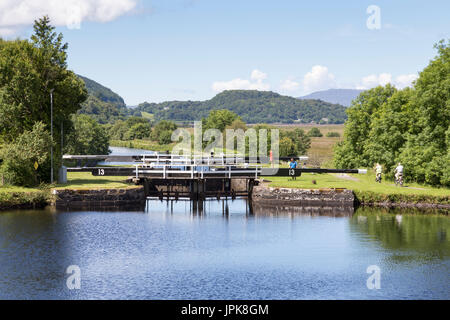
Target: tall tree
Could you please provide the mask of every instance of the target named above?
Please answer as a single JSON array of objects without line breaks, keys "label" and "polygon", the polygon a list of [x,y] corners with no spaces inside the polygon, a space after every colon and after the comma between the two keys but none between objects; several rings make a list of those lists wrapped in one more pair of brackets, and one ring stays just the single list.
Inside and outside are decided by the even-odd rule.
[{"label": "tall tree", "polygon": [[368,158],[364,152],[364,147],[368,140],[372,124],[372,115],[378,111],[381,107],[397,90],[389,84],[384,87],[380,86],[363,92],[353,101],[351,107],[347,108],[348,119],[345,126],[344,135],[345,139],[335,147],[335,164],[337,168],[347,167],[370,166]]},{"label": "tall tree", "polygon": [[[60,144],[61,138],[60,134],[62,125],[66,134],[73,128],[69,116],[81,108],[81,103],[86,99],[87,95],[84,83],[71,71],[67,69],[67,44],[62,42],[62,35],[55,33],[48,17],[43,17],[35,22],[33,35],[30,42],[26,40],[6,41],[0,41],[0,141],[7,143],[13,142],[18,135],[24,131],[31,130],[36,122],[43,122],[48,131],[50,127],[50,93],[53,92],[53,106],[55,157],[55,167],[59,166],[59,161],[62,150]],[[48,174],[41,173],[42,177],[50,177],[48,165],[44,164],[38,170],[45,170]]]}]

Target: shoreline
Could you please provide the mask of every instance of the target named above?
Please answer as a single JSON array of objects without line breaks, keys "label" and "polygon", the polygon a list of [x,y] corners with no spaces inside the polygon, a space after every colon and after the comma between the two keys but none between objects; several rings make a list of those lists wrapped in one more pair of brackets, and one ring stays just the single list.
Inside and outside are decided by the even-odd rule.
[{"label": "shoreline", "polygon": [[[280,206],[287,208],[306,207],[350,207],[355,208],[362,207],[410,209],[439,210],[450,213],[450,205],[445,198],[443,203],[438,201],[439,197],[429,197],[405,195],[401,196],[397,195],[391,197],[372,192],[364,192],[343,188],[320,188],[316,189],[306,188],[292,188],[270,187],[264,184],[254,187],[251,198],[253,203],[260,205],[275,207]],[[122,201],[131,194],[130,200],[136,200],[141,203],[141,197],[134,194],[139,187],[128,188],[120,187],[97,187],[78,189],[69,187],[65,188],[58,187],[53,189],[30,192],[18,191],[0,191],[0,211],[27,209],[41,209],[49,205],[56,207],[64,201],[58,200],[58,195],[65,194],[64,207],[70,208],[72,198],[76,207],[83,207],[83,202],[98,201],[107,201],[107,207],[120,209]],[[131,205],[131,201],[126,201],[127,206]],[[103,207],[99,203],[93,207]]]}]

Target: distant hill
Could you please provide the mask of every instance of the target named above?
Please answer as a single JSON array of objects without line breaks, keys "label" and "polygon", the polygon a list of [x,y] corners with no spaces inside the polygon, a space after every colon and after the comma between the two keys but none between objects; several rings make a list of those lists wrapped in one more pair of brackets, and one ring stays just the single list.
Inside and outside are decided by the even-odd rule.
[{"label": "distant hill", "polygon": [[79,113],[89,115],[100,123],[110,123],[120,119],[124,119],[134,112],[127,108],[122,97],[108,88],[88,78],[78,75],[78,77],[84,81],[88,92],[88,98],[82,105],[82,107]]},{"label": "distant hill", "polygon": [[301,99],[318,99],[326,102],[343,105],[347,107],[351,105],[352,100],[353,100],[364,90],[348,89],[330,89],[328,90],[315,92],[305,96],[298,98]]},{"label": "distant hill", "polygon": [[161,120],[190,121],[199,120],[203,117],[207,117],[211,110],[226,109],[233,111],[241,117],[246,123],[292,123],[296,122],[303,123],[344,123],[347,117],[344,106],[313,99],[302,100],[269,91],[245,90],[229,90],[218,94],[210,100],[202,101],[171,101],[160,103],[150,103],[146,102],[139,105],[137,110],[152,114],[155,120]]}]

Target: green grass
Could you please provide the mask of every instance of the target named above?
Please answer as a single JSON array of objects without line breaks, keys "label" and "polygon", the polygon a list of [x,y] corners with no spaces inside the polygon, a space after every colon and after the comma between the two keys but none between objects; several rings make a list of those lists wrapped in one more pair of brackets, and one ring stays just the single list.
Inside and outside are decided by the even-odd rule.
[{"label": "green grass", "polygon": [[[368,174],[360,174],[348,175],[352,180],[340,178],[334,174],[304,174],[296,180],[292,180],[287,177],[266,177],[265,179],[270,180],[269,187],[276,187],[297,188],[308,189],[335,188],[344,188],[353,190],[358,198],[362,202],[417,202],[450,204],[450,188],[435,188],[414,183],[405,183],[404,187],[398,187],[391,181],[384,180],[381,184],[375,182],[374,174]],[[315,179],[316,184],[312,183]]]},{"label": "green grass", "polygon": [[10,186],[0,186],[0,210],[7,209],[17,208],[22,207],[38,207],[45,206],[51,197],[50,193],[48,188],[38,189],[40,188],[30,188]]},{"label": "green grass", "polygon": [[59,184],[53,189],[76,189],[81,190],[86,189],[92,189],[127,188],[135,188],[136,185],[126,182],[127,177],[123,176],[116,177],[112,176],[94,176],[89,172],[68,172],[67,183],[65,184]]},{"label": "green grass", "polygon": [[173,143],[165,145],[161,145],[157,142],[148,140],[139,139],[135,139],[135,140],[126,141],[118,140],[111,140],[110,142],[110,146],[117,147],[122,147],[140,149],[154,151],[170,151],[177,144]]},{"label": "green grass", "polygon": [[152,120],[154,117],[154,115],[150,113],[141,111],[141,113],[142,117],[148,119]]}]

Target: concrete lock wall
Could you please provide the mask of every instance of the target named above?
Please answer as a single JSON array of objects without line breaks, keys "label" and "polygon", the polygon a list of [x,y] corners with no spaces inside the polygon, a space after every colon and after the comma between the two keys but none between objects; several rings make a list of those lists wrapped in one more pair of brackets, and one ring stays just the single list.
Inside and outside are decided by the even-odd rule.
[{"label": "concrete lock wall", "polygon": [[278,188],[270,188],[262,186],[257,186],[253,188],[252,196],[252,200],[256,203],[267,205],[280,206],[284,205],[289,206],[354,206],[355,198],[352,190],[342,189],[300,189]]},{"label": "concrete lock wall", "polygon": [[75,190],[71,189],[55,190],[52,191],[56,198],[54,202],[55,207],[62,210],[67,209],[74,209],[87,210],[91,209],[102,210],[124,210],[142,210],[145,206],[146,197],[143,187],[135,187],[137,188],[121,189],[109,189],[87,190]]}]

